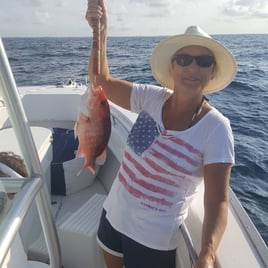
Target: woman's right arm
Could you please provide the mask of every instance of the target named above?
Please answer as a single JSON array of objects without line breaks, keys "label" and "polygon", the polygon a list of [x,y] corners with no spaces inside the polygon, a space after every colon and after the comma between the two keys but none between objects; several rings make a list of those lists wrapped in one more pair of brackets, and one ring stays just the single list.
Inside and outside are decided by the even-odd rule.
[{"label": "woman's right arm", "polygon": [[132,87],[132,83],[127,81],[114,78],[110,75],[108,64],[107,55],[107,19],[106,10],[104,4],[104,0],[99,0],[99,4],[97,5],[95,0],[88,0],[88,7],[86,15],[86,18],[89,24],[92,28],[96,27],[96,23],[99,19],[100,23],[100,72],[97,76],[93,72],[93,49],[91,50],[91,54],[89,60],[89,64],[88,69],[90,82],[94,82],[95,86],[101,85],[106,94],[107,98],[116,104],[126,109],[130,110],[130,99]]}]

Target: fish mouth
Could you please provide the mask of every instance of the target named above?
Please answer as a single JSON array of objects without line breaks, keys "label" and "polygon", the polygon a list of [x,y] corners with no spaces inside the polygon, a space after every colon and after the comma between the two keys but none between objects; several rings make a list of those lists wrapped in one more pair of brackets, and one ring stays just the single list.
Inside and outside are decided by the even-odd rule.
[{"label": "fish mouth", "polygon": [[101,86],[94,86],[94,84],[91,84],[89,90],[88,89],[89,93],[89,97],[91,97],[101,94],[102,90]]}]

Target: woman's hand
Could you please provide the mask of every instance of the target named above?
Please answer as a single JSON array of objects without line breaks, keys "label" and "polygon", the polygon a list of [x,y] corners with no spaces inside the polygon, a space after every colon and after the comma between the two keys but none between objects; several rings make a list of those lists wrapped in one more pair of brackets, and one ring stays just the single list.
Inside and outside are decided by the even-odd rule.
[{"label": "woman's hand", "polygon": [[89,24],[92,29],[94,29],[96,28],[98,23],[100,23],[100,30],[102,31],[107,28],[107,19],[106,12],[104,4],[104,0],[88,0],[88,6],[85,17]]},{"label": "woman's hand", "polygon": [[214,258],[215,260],[215,258],[210,255],[206,254],[208,255],[199,255],[199,257],[196,264],[195,264],[194,268],[215,268],[214,264],[215,264]]}]

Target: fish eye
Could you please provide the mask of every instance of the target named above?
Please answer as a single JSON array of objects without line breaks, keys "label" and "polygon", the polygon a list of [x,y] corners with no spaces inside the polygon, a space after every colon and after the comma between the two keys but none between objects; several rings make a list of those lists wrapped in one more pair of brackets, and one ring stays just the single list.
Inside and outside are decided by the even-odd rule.
[{"label": "fish eye", "polygon": [[103,106],[107,105],[106,104],[106,101],[104,100],[99,103]]}]

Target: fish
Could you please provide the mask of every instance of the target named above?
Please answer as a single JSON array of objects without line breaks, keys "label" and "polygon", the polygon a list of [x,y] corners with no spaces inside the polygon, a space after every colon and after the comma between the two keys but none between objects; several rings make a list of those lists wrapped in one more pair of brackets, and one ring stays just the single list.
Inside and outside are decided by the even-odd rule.
[{"label": "fish", "polygon": [[101,86],[96,86],[96,87],[92,84],[90,84],[85,92],[81,97],[79,106],[78,111],[78,115],[77,120],[75,124],[74,130],[75,138],[78,138],[78,148],[76,154],[76,158],[82,157],[86,158],[85,159],[84,163],[78,175],[85,169],[88,168],[94,175],[96,171],[96,164],[100,165],[104,165],[107,155],[107,147],[109,140],[111,132],[111,127],[110,110],[109,103]]}]

